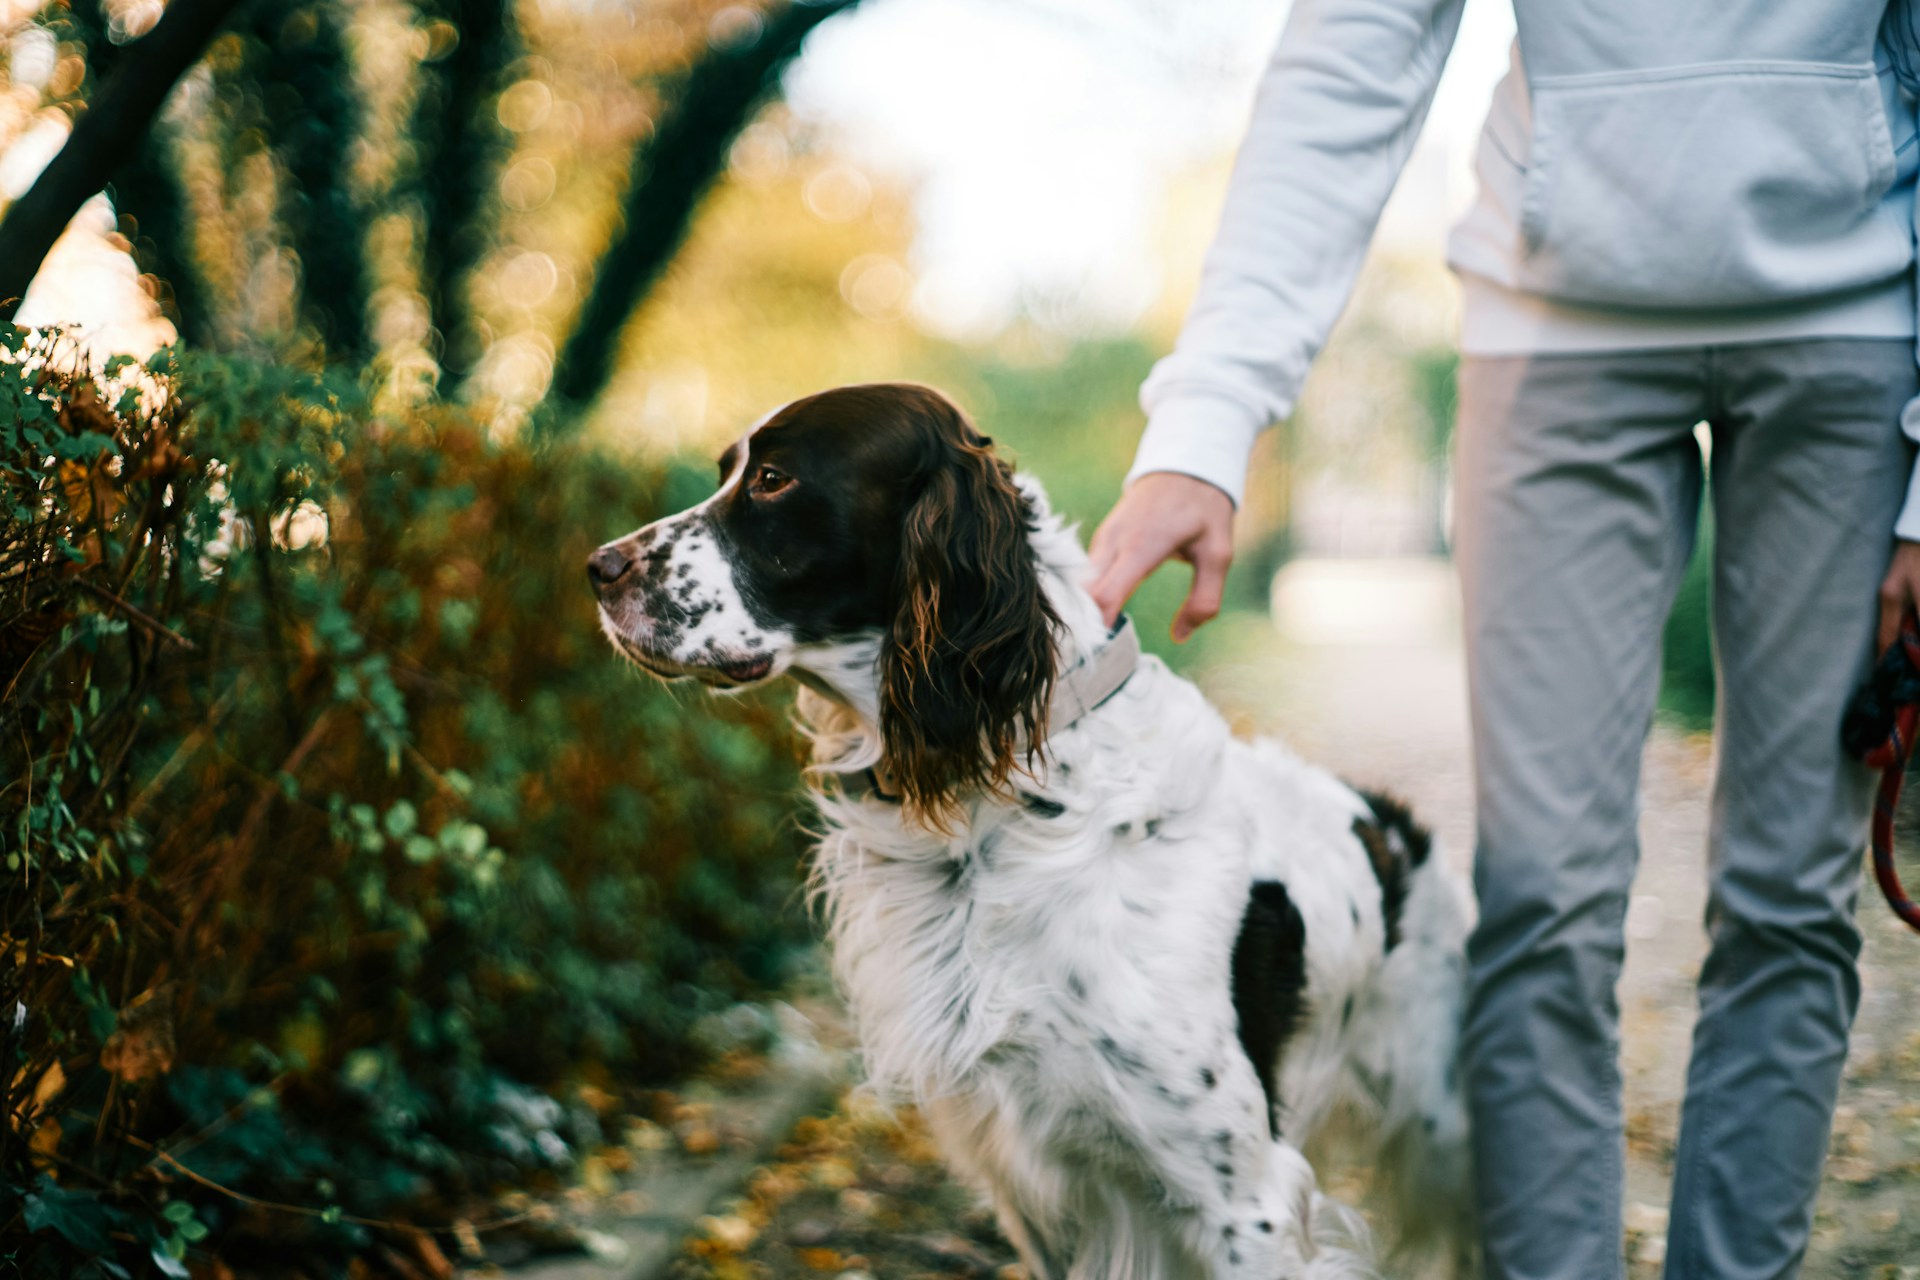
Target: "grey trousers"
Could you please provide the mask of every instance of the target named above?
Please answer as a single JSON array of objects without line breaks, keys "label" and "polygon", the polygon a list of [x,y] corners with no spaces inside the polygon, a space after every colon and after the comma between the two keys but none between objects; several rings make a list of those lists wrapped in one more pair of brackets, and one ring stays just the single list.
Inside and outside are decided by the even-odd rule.
[{"label": "grey trousers", "polygon": [[1917,383],[1912,341],[1845,339],[1598,355],[1468,359],[1460,375],[1456,551],[1464,592],[1478,813],[1475,881],[1482,918],[1469,944],[1470,988],[1464,1043],[1487,1271],[1492,1280],[1609,1280],[1622,1274],[1623,1134],[1616,992],[1630,884],[1637,863],[1638,769],[1658,690],[1661,630],[1692,548],[1704,473],[1694,424],[1709,424],[1714,517],[1713,620],[1720,689],[1705,962],[1677,1154],[1666,1271],[1669,1280],[1794,1276],[1804,1254],[1857,994],[1855,906],[1871,780],[1838,747],[1841,708],[1870,662],[1878,599],[1912,455],[1896,424]]}]

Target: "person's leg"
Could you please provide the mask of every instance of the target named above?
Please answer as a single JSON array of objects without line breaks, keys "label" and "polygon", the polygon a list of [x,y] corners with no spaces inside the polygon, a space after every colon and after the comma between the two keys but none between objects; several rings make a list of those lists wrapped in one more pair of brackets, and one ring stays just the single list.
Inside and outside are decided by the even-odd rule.
[{"label": "person's leg", "polygon": [[1714,621],[1722,690],[1711,838],[1710,952],[1700,979],[1700,1004],[1677,1155],[1666,1274],[1673,1280],[1737,1280],[1794,1275],[1804,1254],[1858,987],[1853,916],[1870,795],[1870,775],[1842,753],[1837,730],[1845,701],[1871,662],[1879,583],[1889,559],[1892,525],[1906,491],[1910,455],[1897,421],[1917,382],[1911,341],[1827,340],[1722,349],[1714,353],[1717,396],[1711,470],[1716,529]]},{"label": "person's leg", "polygon": [[1691,428],[1705,415],[1703,352],[1686,351],[1466,361],[1460,378],[1456,559],[1462,577],[1479,823],[1474,877],[1481,917],[1469,944],[1470,984],[1463,1045],[1487,1275],[1493,1280],[1608,1280],[1621,1274],[1623,1157],[1615,986],[1623,952],[1622,923],[1636,857],[1639,763],[1657,692],[1661,630],[1692,546],[1700,487],[1700,453]]}]

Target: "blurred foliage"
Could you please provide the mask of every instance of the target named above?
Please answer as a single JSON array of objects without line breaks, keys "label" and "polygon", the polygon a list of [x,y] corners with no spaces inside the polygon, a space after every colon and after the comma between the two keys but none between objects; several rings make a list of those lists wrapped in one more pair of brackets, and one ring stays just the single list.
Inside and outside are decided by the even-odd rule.
[{"label": "blurred foliage", "polygon": [[435,0],[422,11],[429,40],[415,103],[413,166],[408,178],[416,199],[421,275],[427,311],[440,335],[439,358],[442,371],[456,379],[470,370],[482,338],[474,329],[466,278],[487,248],[488,226],[478,215],[487,209],[512,137],[495,106],[496,96],[509,85],[508,72],[518,48],[513,0]]},{"label": "blurred foliage", "polygon": [[[121,231],[145,274],[145,288],[184,340],[254,356],[307,348],[352,365],[373,364],[407,398],[431,392],[490,400],[514,423],[549,393],[558,352],[566,353],[567,401],[586,405],[603,387],[622,328],[681,238],[728,151],[811,30],[857,0],[646,0],[622,7],[507,0],[245,0],[179,85],[131,158],[101,161]],[[104,84],[144,70],[142,45],[163,6],[129,0],[58,0],[32,15],[27,30],[52,45],[56,72],[47,82],[14,83],[11,63],[0,59],[0,143],[40,127],[65,133]]]},{"label": "blurred foliage", "polygon": [[621,331],[639,299],[649,291],[679,247],[688,226],[691,203],[725,167],[726,155],[713,139],[732,137],[783,67],[796,55],[806,34],[828,18],[851,7],[855,0],[813,0],[806,4],[792,4],[763,18],[738,10],[718,15],[709,52],[684,79],[670,112],[661,119],[636,162],[623,205],[620,231],[594,264],[592,285],[554,368],[551,393],[565,404],[576,406],[595,400],[611,375]]},{"label": "blurred foliage", "polygon": [[779,980],[805,929],[794,903],[793,763],[777,701],[731,699],[690,717],[663,688],[619,677],[572,571],[599,537],[580,511],[628,528],[704,491],[707,468],[646,467],[590,448],[502,449],[456,412],[374,413],[350,387],[288,367],[189,354],[77,376],[57,338],[7,331],[0,371],[0,778],[0,857],[4,857],[5,1126],[0,1127],[0,1257],[37,1276],[98,1253],[89,1275],[176,1264],[206,1236],[243,1269],[297,1243],[320,1266],[391,1245],[406,1229],[360,1223],[406,1208],[413,1220],[449,1224],[495,1182],[562,1161],[589,1118],[533,1092],[585,1081],[666,1079],[690,1067],[694,1020]]},{"label": "blurred foliage", "polygon": [[1681,583],[1663,633],[1663,669],[1659,700],[1660,711],[1681,728],[1697,731],[1708,731],[1713,725],[1716,702],[1716,677],[1711,634],[1711,606],[1714,529],[1710,506],[1703,501],[1694,552]]}]

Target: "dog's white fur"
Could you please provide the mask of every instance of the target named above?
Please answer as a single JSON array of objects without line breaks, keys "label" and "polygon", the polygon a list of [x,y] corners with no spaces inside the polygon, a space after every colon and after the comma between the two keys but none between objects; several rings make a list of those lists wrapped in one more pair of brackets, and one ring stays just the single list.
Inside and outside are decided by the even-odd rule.
[{"label": "dog's white fur", "polygon": [[[1453,1219],[1465,1188],[1466,1120],[1454,1077],[1464,917],[1458,892],[1432,855],[1412,878],[1399,945],[1386,952],[1380,888],[1352,825],[1372,812],[1353,790],[1271,741],[1240,742],[1192,684],[1148,656],[1114,698],[1048,739],[1044,764],[1023,789],[1065,810],[1046,817],[1021,804],[976,798],[951,836],[906,823],[897,804],[827,783],[815,795],[823,826],[813,881],[829,921],[835,971],[853,1009],[872,1082],[887,1094],[919,1103],[950,1161],[985,1190],[1036,1280],[1331,1277],[1371,1274],[1362,1226],[1321,1194],[1300,1150],[1340,1108],[1355,1109],[1399,1166],[1393,1174],[1404,1219]],[[1263,1091],[1239,1044],[1230,990],[1229,958],[1254,879],[1282,881],[1307,926],[1307,1016],[1282,1054],[1280,1141],[1270,1140]],[[880,759],[871,645],[802,649],[793,666],[815,678],[799,704],[820,776],[865,769]],[[1088,561],[1072,533],[1043,513],[1033,540],[1050,600],[1063,623],[1062,668],[1093,650],[1107,630],[1084,588]],[[1047,511],[1037,484],[1021,480],[1037,511]]]},{"label": "dog's white fur", "polygon": [[[888,1096],[919,1104],[951,1164],[985,1192],[1034,1280],[1322,1280],[1374,1274],[1366,1229],[1355,1213],[1324,1196],[1302,1151],[1336,1112],[1357,1113],[1390,1163],[1402,1221],[1457,1225],[1466,1184],[1466,1123],[1453,1065],[1461,998],[1463,903],[1433,854],[1412,876],[1397,946],[1387,949],[1381,890],[1353,824],[1373,813],[1356,792],[1273,741],[1240,742],[1194,686],[1148,656],[1118,693],[1076,723],[1055,728],[1021,798],[971,797],[950,834],[911,822],[897,803],[839,780],[881,763],[876,638],[797,646],[766,635],[776,674],[801,679],[801,723],[811,739],[820,836],[812,883],[829,925],[834,970],[852,1009],[872,1083]],[[1279,1139],[1272,1137],[1263,1089],[1239,1042],[1229,974],[1233,947],[1255,880],[1281,881],[1306,925],[1306,1013],[1281,1053]],[[1061,631],[1061,670],[1092,651],[1108,633],[1083,585],[1089,565],[1075,535],[1050,514],[1037,484],[1021,478],[1038,518],[1032,542]],[[698,590],[720,599],[735,589],[718,565]],[[675,521],[661,521],[642,540],[670,549]],[[696,545],[701,580],[715,558]],[[627,620],[604,619],[618,645]]]}]

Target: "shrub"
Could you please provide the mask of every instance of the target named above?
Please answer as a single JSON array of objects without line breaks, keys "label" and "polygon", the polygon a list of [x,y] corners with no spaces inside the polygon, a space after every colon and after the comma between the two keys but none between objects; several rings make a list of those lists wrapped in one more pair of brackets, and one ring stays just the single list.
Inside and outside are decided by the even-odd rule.
[{"label": "shrub", "polygon": [[[143,369],[116,359],[101,378],[54,372],[66,351],[6,329],[0,382],[0,855],[6,865],[0,1069],[8,1119],[0,1138],[0,1254],[41,1275],[98,1253],[100,1274],[139,1262],[181,1274],[180,1257],[215,1244],[229,1260],[300,1237],[311,1257],[344,1259],[382,1234],[357,1218],[448,1215],[496,1180],[561,1160],[587,1123],[537,1093],[581,1077],[657,1082],[691,1065],[693,1020],[777,981],[806,930],[794,896],[799,840],[788,819],[796,774],[778,703],[750,697],[689,709],[619,668],[597,631],[580,567],[591,546],[703,491],[706,469],[645,468],[603,451],[499,445],[457,410],[374,413],[353,390],[287,367],[164,353]],[[225,1190],[296,1207],[253,1207]]]}]

